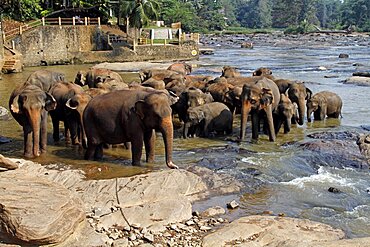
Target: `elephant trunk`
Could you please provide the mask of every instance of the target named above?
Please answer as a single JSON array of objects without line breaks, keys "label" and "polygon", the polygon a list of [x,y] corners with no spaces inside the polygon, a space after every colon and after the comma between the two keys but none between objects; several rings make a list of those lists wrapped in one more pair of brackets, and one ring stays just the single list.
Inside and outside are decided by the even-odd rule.
[{"label": "elephant trunk", "polygon": [[284,132],[285,134],[290,132],[291,126],[292,123],[291,118],[288,117],[285,121],[284,126]]},{"label": "elephant trunk", "polygon": [[165,146],[165,150],[166,164],[169,168],[175,169],[179,168],[173,163],[172,159],[173,143],[173,125],[171,116],[169,116],[164,118],[163,117],[160,127],[162,133]]},{"label": "elephant trunk", "polygon": [[269,131],[269,140],[273,142],[277,139],[276,138],[275,132],[273,119],[272,112],[272,106],[270,105],[268,105],[266,109],[266,114],[268,123]]},{"label": "elephant trunk", "polygon": [[241,121],[240,138],[242,140],[244,140],[245,135],[246,131],[247,122],[248,116],[250,112],[251,108],[251,105],[249,101],[246,100],[242,102],[241,117]]},{"label": "elephant trunk", "polygon": [[31,126],[33,134],[33,153],[34,157],[36,157],[40,156],[40,151],[39,147],[40,141],[40,124],[41,118],[40,109],[30,109],[29,113],[29,119]]},{"label": "elephant trunk", "polygon": [[303,125],[304,121],[304,117],[306,109],[305,100],[306,99],[299,99],[298,104],[298,111],[299,115],[298,122],[299,125]]},{"label": "elephant trunk", "polygon": [[307,118],[308,122],[311,122],[311,115],[313,111],[312,109],[308,108],[307,111]]}]

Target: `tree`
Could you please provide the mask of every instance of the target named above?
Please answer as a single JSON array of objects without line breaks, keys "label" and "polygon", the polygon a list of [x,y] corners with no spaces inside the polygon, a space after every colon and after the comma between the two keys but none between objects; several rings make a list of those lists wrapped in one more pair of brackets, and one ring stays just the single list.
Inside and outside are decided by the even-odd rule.
[{"label": "tree", "polygon": [[153,20],[157,20],[158,16],[158,14],[157,10],[158,10],[160,5],[158,1],[156,0],[120,0],[121,12],[122,16],[126,18],[129,22],[129,25],[136,28],[141,28],[145,25],[148,25],[149,21],[155,19]]},{"label": "tree", "polygon": [[341,11],[342,24],[345,26],[355,25],[355,26],[360,28],[370,24],[370,1],[368,0],[345,0],[342,6]]},{"label": "tree", "polygon": [[166,24],[167,23],[181,22],[182,29],[186,32],[191,31],[195,29],[197,25],[197,18],[195,14],[195,11],[192,4],[189,2],[183,2],[175,0],[165,0],[167,1],[162,1],[161,6],[161,11],[160,15],[163,20],[166,20]]}]

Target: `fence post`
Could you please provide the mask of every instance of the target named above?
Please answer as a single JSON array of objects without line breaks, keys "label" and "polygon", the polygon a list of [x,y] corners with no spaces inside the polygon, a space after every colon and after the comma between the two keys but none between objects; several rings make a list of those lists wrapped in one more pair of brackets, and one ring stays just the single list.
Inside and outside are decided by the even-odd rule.
[{"label": "fence post", "polygon": [[19,34],[23,34],[22,33],[23,29],[22,31],[22,26],[20,26],[19,29]]},{"label": "fence post", "polygon": [[60,27],[61,25],[61,17],[58,17],[58,23]]},{"label": "fence post", "polygon": [[167,40],[168,39],[164,39],[164,46],[166,46]]},{"label": "fence post", "polygon": [[46,18],[42,17],[42,26],[45,26],[45,19]]},{"label": "fence post", "polygon": [[85,17],[85,24],[87,27],[87,17]]},{"label": "fence post", "polygon": [[98,17],[98,26],[100,29],[101,26],[100,17]]},{"label": "fence post", "polygon": [[16,41],[12,40],[12,49],[15,50],[15,42]]},{"label": "fence post", "polygon": [[74,27],[75,25],[75,17],[72,17],[72,23]]}]

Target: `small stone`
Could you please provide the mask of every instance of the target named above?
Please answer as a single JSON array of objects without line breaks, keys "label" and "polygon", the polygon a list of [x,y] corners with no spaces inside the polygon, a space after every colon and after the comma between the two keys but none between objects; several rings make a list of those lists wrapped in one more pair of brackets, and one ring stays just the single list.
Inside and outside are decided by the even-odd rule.
[{"label": "small stone", "polygon": [[207,226],[202,226],[201,225],[200,230],[204,231],[208,231],[212,229],[211,227]]},{"label": "small stone", "polygon": [[123,230],[128,231],[128,232],[131,231],[131,227],[127,225],[123,227]]},{"label": "small stone", "polygon": [[318,70],[323,71],[327,70],[327,68],[323,66],[319,66],[318,69]]},{"label": "small stone", "polygon": [[119,233],[115,232],[114,232],[110,234],[109,233],[109,238],[114,239],[112,240],[117,240],[119,237]]},{"label": "small stone", "polygon": [[177,226],[175,224],[171,224],[173,225],[170,225],[170,229],[175,230],[177,230]]},{"label": "small stone", "polygon": [[235,208],[239,207],[239,204],[234,200],[228,203],[227,204],[227,208],[231,209],[235,209]]},{"label": "small stone", "polygon": [[263,211],[262,214],[267,215],[272,215],[273,213],[273,211],[265,210],[267,211]]},{"label": "small stone", "polygon": [[130,233],[129,237],[128,237],[130,241],[135,241],[137,239],[136,234],[132,233]]},{"label": "small stone", "polygon": [[192,214],[194,216],[199,217],[200,215],[199,211],[193,211]]},{"label": "small stone", "polygon": [[142,234],[146,235],[144,234],[148,233],[148,231],[146,227],[145,227],[141,230],[141,234]]},{"label": "small stone", "polygon": [[113,246],[116,247],[125,247],[129,246],[129,242],[127,238],[123,238],[119,239],[115,241],[114,240]]},{"label": "small stone", "polygon": [[344,53],[340,53],[342,54],[339,54],[339,58],[349,58],[349,55]]},{"label": "small stone", "polygon": [[109,238],[106,242],[106,243],[108,246],[112,246],[114,242],[114,240]]},{"label": "small stone", "polygon": [[224,221],[224,219],[222,218],[218,218],[217,221],[221,223],[225,222]]},{"label": "small stone", "polygon": [[131,227],[138,229],[142,226],[138,223],[133,223],[132,222]]},{"label": "small stone", "polygon": [[284,213],[279,213],[278,216],[281,217],[285,217],[287,215]]},{"label": "small stone", "polygon": [[189,226],[196,224],[193,222],[195,221],[190,220],[185,223],[185,224]]},{"label": "small stone", "polygon": [[332,193],[339,193],[342,192],[338,189],[334,187],[329,187],[328,191]]},{"label": "small stone", "polygon": [[154,242],[154,235],[153,235],[148,232],[144,234],[143,238],[149,242]]},{"label": "small stone", "polygon": [[93,212],[95,216],[100,217],[103,215],[103,212],[101,208],[95,207],[97,208],[93,208]]},{"label": "small stone", "polygon": [[224,214],[226,213],[225,209],[219,206],[214,206],[216,207],[212,207],[207,209],[203,212],[202,211],[201,216],[206,217],[212,217],[216,215]]}]

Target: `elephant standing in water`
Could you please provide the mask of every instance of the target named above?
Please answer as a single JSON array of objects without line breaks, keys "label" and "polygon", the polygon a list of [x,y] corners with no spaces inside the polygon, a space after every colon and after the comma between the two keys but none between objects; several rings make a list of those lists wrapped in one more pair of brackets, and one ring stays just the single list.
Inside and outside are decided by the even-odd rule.
[{"label": "elephant standing in water", "polygon": [[65,76],[63,73],[45,70],[37,70],[30,75],[24,84],[34,85],[37,86],[46,92],[49,92],[53,85],[54,85],[59,82],[61,82],[65,80]]},{"label": "elephant standing in water", "polygon": [[342,105],[342,101],[340,97],[336,94],[332,92],[327,91],[323,91],[313,95],[312,98],[307,101],[307,116],[308,122],[311,122],[311,114],[314,113],[314,119],[317,120],[324,120],[327,115],[330,118],[338,118],[341,114]]},{"label": "elephant standing in water", "polygon": [[248,115],[251,113],[252,127],[252,139],[258,139],[258,135],[260,120],[263,118],[266,122],[268,126],[269,138],[270,141],[275,141],[276,137],[274,127],[273,117],[272,113],[277,107],[279,103],[280,99],[280,95],[279,90],[277,86],[273,81],[266,78],[263,78],[255,83],[251,83],[243,85],[243,90],[241,96],[241,103],[242,107],[241,112],[241,120],[240,139],[243,140],[245,136]]},{"label": "elephant standing in water", "polygon": [[83,121],[86,132],[88,147],[85,155],[85,159],[100,159],[103,154],[103,144],[118,144],[127,142],[131,142],[132,160],[132,165],[140,165],[140,161],[142,153],[143,141],[145,145],[146,157],[147,162],[154,162],[155,135],[154,130],[159,130],[162,134],[165,146],[165,151],[166,163],[169,168],[178,168],[172,161],[173,135],[172,113],[169,100],[168,95],[162,92],[153,90],[118,90],[112,92],[94,97],[89,103],[85,109],[83,116]]},{"label": "elephant standing in water", "polygon": [[12,93],[9,100],[9,107],[12,115],[17,122],[23,127],[24,137],[24,156],[28,158],[38,157],[42,153],[46,152],[47,140],[47,112],[56,108],[56,100],[49,94],[45,92],[38,86],[27,84],[23,84],[15,89]]},{"label": "elephant standing in water", "polygon": [[292,122],[294,123],[296,122],[297,112],[297,108],[295,104],[290,101],[289,97],[285,94],[281,94],[280,97],[280,101],[278,105],[276,110],[273,112],[274,122],[275,131],[276,135],[279,131],[282,125],[284,125],[284,134],[290,132]]}]

